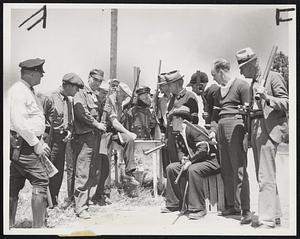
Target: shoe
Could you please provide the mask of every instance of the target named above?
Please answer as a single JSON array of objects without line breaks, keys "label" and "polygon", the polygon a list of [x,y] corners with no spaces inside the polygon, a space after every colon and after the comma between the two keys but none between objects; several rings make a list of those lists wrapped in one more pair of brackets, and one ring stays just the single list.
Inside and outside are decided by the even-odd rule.
[{"label": "shoe", "polygon": [[275,225],[271,225],[263,224],[262,222],[258,221],[252,221],[251,226],[251,227],[265,229],[270,229],[275,228]]},{"label": "shoe", "polygon": [[200,210],[202,211],[194,212],[189,213],[188,218],[192,220],[198,220],[205,216],[207,213],[207,211],[205,210]]},{"label": "shoe", "polygon": [[91,218],[91,217],[87,210],[84,210],[78,214],[78,218],[79,217],[83,219],[87,219]]},{"label": "shoe", "polygon": [[163,213],[171,213],[177,211],[179,211],[179,208],[175,207],[165,207],[163,208],[162,208],[160,212]]},{"label": "shoe", "polygon": [[281,226],[281,219],[279,218],[275,218],[275,225],[279,226],[280,224]]},{"label": "shoe", "polygon": [[250,224],[252,221],[252,214],[248,209],[247,211],[243,211],[242,214],[242,215],[241,219],[240,224]]},{"label": "shoe", "polygon": [[74,200],[72,200],[68,198],[66,198],[61,206],[62,209],[66,209],[70,206],[74,204]]},{"label": "shoe", "polygon": [[240,210],[236,210],[232,207],[227,209],[226,209],[222,211],[217,215],[221,216],[225,216],[236,215],[240,215],[241,213],[241,211]]},{"label": "shoe", "polygon": [[140,186],[140,184],[135,178],[132,174],[125,174],[123,178],[128,183],[134,186]]},{"label": "shoe", "polygon": [[112,203],[108,196],[106,195],[102,195],[99,197],[93,198],[92,201],[95,205],[103,206],[112,204]]}]

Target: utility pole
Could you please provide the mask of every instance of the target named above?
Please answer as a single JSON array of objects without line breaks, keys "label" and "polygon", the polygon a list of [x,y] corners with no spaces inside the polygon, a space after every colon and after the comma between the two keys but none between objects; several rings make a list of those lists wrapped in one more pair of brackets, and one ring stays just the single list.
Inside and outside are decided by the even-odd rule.
[{"label": "utility pole", "polygon": [[110,56],[110,79],[117,78],[117,32],[118,28],[117,24],[118,16],[118,9],[111,9],[111,37]]}]

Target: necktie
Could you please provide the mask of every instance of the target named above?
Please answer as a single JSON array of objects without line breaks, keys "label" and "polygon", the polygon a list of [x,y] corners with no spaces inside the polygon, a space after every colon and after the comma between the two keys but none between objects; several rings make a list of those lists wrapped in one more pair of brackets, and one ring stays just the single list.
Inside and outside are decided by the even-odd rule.
[{"label": "necktie", "polygon": [[176,136],[176,143],[178,151],[183,153],[185,155],[183,156],[188,156],[189,154],[188,150],[184,141],[183,137],[179,132]]}]

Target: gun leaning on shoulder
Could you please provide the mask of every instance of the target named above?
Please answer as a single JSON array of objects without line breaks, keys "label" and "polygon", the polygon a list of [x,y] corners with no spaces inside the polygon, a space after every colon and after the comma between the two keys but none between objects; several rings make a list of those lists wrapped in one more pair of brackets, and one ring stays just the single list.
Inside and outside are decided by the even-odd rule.
[{"label": "gun leaning on shoulder", "polygon": [[158,83],[161,81],[159,81],[159,77],[161,70],[161,66],[162,62],[163,61],[159,60],[158,76],[157,79],[157,87],[154,95],[153,102],[153,107],[156,121],[159,125],[159,121],[157,117],[158,115],[158,109],[159,111],[158,103],[159,87]]}]

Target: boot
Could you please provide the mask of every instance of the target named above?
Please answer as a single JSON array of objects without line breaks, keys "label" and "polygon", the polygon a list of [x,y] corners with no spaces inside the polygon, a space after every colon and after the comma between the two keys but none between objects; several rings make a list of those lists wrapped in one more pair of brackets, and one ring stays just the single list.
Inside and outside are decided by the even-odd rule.
[{"label": "boot", "polygon": [[15,219],[18,203],[18,197],[10,197],[9,200],[9,228],[10,228],[14,227],[15,223]]},{"label": "boot", "polygon": [[33,220],[32,227],[35,228],[40,228],[45,226],[46,209],[47,205],[46,193],[46,189],[42,188],[33,188],[32,193],[32,201],[31,199],[32,209]]}]

